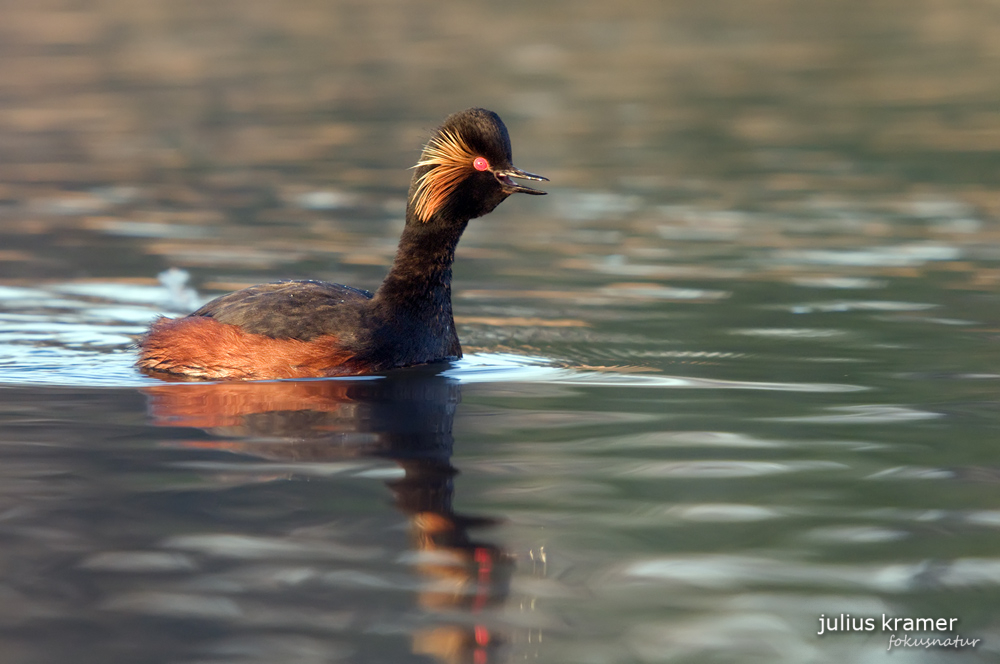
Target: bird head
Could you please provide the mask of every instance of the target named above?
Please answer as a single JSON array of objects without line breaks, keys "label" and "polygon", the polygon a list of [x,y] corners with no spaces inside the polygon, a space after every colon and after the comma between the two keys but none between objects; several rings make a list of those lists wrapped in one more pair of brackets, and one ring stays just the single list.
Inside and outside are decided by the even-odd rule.
[{"label": "bird head", "polygon": [[473,107],[449,116],[426,145],[417,164],[409,195],[409,211],[418,222],[426,223],[433,218],[462,223],[490,212],[511,194],[518,193],[541,195],[547,193],[518,183],[514,179],[544,181],[548,179],[513,167],[510,141],[506,126],[495,112]]}]

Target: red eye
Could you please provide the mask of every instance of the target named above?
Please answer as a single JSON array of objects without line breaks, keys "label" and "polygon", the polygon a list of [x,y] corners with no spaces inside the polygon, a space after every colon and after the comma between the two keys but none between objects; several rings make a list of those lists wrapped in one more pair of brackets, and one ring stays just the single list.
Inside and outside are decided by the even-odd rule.
[{"label": "red eye", "polygon": [[485,171],[489,169],[489,163],[485,158],[481,157],[476,157],[473,162],[474,168],[478,171]]}]

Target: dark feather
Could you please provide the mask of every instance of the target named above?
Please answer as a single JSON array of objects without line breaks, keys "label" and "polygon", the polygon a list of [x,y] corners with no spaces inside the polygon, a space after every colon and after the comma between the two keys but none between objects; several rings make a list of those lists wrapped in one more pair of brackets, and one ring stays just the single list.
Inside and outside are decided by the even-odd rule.
[{"label": "dark feather", "polygon": [[214,299],[190,315],[210,317],[219,322],[239,326],[246,332],[276,338],[298,339],[306,341],[328,334],[343,334],[345,329],[351,329],[359,315],[359,305],[372,299],[371,292],[338,284],[309,280],[305,281],[284,281],[254,286]]}]

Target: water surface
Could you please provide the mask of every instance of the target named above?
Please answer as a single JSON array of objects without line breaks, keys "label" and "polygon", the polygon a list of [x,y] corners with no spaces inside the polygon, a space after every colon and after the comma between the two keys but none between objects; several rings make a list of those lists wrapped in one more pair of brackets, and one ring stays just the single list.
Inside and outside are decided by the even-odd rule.
[{"label": "water surface", "polygon": [[[997,22],[992,4],[812,2],[459,4],[271,2],[12,4],[0,31],[0,516],[0,648],[5,662],[693,662],[994,661],[1000,648],[1000,514],[997,464],[999,299]],[[211,296],[262,281],[309,276],[374,289],[395,251],[410,167],[428,133],[445,115],[473,104],[495,109],[510,127],[517,165],[552,178],[549,197],[511,200],[467,230],[455,266],[455,310],[466,357],[458,362],[357,379],[168,385],[134,372],[131,342],[156,314],[183,315]],[[958,618],[955,635],[980,641],[962,649],[889,648],[881,616]],[[878,617],[873,630],[818,636],[820,616]]]}]

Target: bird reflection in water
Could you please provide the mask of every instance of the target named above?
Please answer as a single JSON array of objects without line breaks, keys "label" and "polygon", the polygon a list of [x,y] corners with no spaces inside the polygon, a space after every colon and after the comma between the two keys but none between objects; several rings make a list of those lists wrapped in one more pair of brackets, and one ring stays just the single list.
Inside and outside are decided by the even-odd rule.
[{"label": "bird reflection in water", "polygon": [[[393,460],[404,471],[402,476],[387,482],[397,508],[409,519],[416,571],[424,581],[415,599],[422,609],[443,617],[434,626],[416,629],[412,635],[412,653],[432,656],[441,662],[485,664],[496,659],[499,645],[506,640],[485,619],[484,610],[501,605],[507,597],[514,559],[500,547],[473,539],[469,529],[495,524],[495,519],[457,514],[453,507],[453,479],[458,471],[451,465],[454,414],[460,399],[460,385],[439,375],[433,366],[396,371],[388,377],[361,379],[165,384],[144,388],[155,425],[199,427],[226,439],[190,442],[184,445],[221,449],[267,459],[302,464],[336,461],[359,457],[379,457]],[[449,613],[458,611],[455,621],[444,617]]]}]

